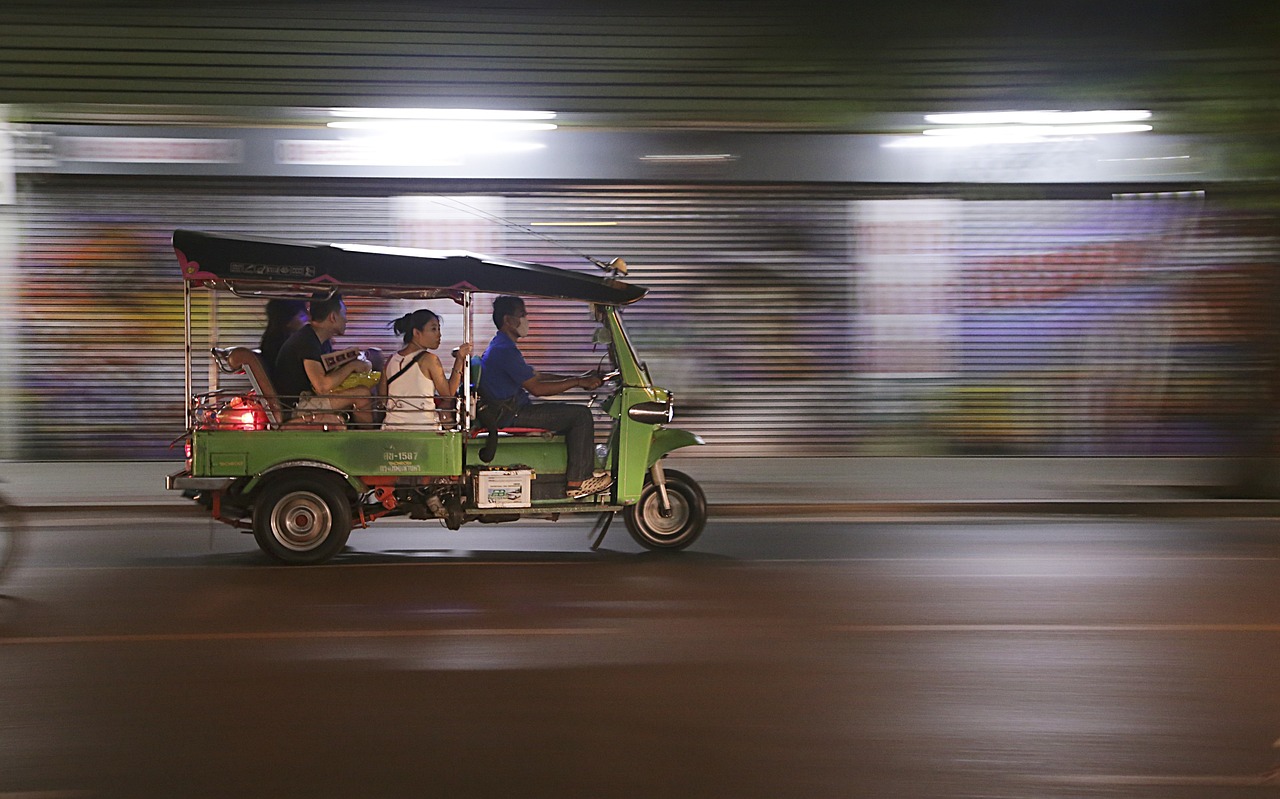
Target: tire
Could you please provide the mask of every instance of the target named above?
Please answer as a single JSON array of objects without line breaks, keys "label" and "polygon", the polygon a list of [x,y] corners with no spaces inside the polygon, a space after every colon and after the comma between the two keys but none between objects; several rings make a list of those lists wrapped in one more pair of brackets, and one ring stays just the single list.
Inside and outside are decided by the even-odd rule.
[{"label": "tire", "polygon": [[648,478],[637,503],[624,511],[624,520],[633,540],[650,550],[681,550],[692,544],[702,532],[707,518],[706,500],[702,490],[694,480],[682,472],[667,469],[664,476],[672,509],[671,518],[663,518],[660,512],[661,502],[657,486]]},{"label": "tire", "polygon": [[343,549],[351,531],[352,511],[346,485],[336,476],[321,471],[279,476],[261,489],[254,503],[253,520],[254,537],[261,550],[280,562],[302,565],[323,563]]}]

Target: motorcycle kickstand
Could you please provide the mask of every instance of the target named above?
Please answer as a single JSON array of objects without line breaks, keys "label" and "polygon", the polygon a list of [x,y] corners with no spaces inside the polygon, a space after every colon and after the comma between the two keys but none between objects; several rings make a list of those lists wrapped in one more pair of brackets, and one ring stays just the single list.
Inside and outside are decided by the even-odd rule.
[{"label": "motorcycle kickstand", "polygon": [[608,530],[616,513],[611,511],[600,514],[595,524],[591,533],[592,542],[589,548],[593,551],[598,550]]}]

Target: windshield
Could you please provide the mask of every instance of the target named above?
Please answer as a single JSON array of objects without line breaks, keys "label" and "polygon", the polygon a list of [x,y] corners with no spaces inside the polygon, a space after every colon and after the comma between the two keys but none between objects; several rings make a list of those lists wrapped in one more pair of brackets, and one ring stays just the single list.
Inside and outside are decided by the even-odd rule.
[{"label": "windshield", "polygon": [[617,335],[613,344],[617,351],[615,358],[621,369],[624,362],[636,365],[642,379],[642,384],[646,386],[652,385],[652,381],[646,366],[639,360],[622,323],[621,313],[616,308],[611,312],[616,322]]}]

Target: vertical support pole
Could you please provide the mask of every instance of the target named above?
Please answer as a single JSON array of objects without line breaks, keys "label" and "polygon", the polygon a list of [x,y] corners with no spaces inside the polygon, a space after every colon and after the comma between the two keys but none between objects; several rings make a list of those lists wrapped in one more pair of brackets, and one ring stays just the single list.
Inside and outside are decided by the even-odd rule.
[{"label": "vertical support pole", "polygon": [[[8,106],[0,105],[0,296],[11,298],[18,296],[16,289],[20,284],[21,276],[18,271],[19,235],[18,217],[14,210],[16,203],[17,140],[10,130],[7,120]],[[0,375],[0,459],[15,458],[20,443],[21,427],[16,401],[17,380],[12,369],[5,369]],[[19,347],[18,335],[20,330],[18,304],[10,299],[0,311],[0,363],[16,364]]]},{"label": "vertical support pole", "polygon": [[[462,406],[461,413],[457,414],[463,433],[471,429],[472,413],[471,358],[476,357],[472,355],[467,358],[466,369],[462,382],[463,390]],[[471,292],[464,292],[462,296],[463,314],[463,342],[472,342],[474,350],[473,334],[472,303],[473,296]]]},{"label": "vertical support pole", "polygon": [[190,283],[184,276],[183,283],[184,345],[184,384],[185,430],[191,430],[193,425],[192,408],[193,385],[192,372],[192,347],[191,290]]},{"label": "vertical support pole", "polygon": [[[209,295],[208,348],[218,347],[219,339],[218,306],[218,292],[210,290]],[[208,388],[210,392],[217,391],[220,387],[220,371],[211,356],[208,360]]]}]

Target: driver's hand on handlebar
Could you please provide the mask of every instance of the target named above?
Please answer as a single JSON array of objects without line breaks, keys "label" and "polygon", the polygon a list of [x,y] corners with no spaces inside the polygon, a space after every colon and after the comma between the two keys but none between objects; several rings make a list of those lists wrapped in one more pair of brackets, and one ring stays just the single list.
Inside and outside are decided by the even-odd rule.
[{"label": "driver's hand on handlebar", "polygon": [[586,390],[593,390],[599,387],[603,382],[598,372],[590,372],[577,378],[579,386]]}]

